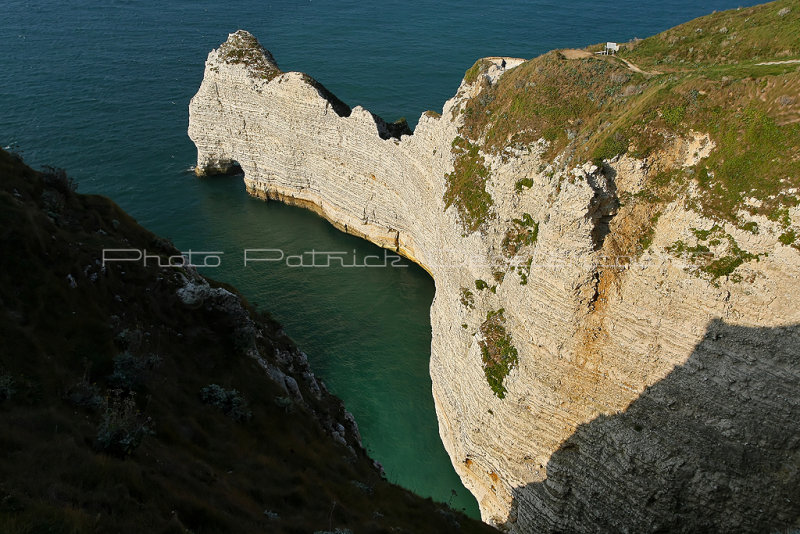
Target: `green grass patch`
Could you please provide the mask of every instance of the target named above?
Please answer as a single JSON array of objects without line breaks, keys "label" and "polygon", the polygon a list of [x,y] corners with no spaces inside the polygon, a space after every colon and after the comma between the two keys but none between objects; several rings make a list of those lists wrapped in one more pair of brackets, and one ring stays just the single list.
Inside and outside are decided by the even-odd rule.
[{"label": "green grass patch", "polygon": [[515,193],[521,193],[525,189],[530,189],[533,185],[533,179],[529,178],[524,178],[519,180],[515,184]]},{"label": "green grass patch", "polygon": [[464,81],[468,84],[472,84],[476,82],[481,74],[485,73],[492,64],[492,62],[484,58],[478,60],[475,64],[466,71],[464,77]]},{"label": "green grass patch", "polygon": [[674,105],[672,106],[665,106],[662,110],[662,117],[665,123],[673,129],[677,129],[684,121],[686,114],[686,107],[682,105]]},{"label": "green grass patch", "polygon": [[551,159],[568,145],[572,133],[578,130],[592,131],[596,129],[604,111],[619,108],[629,100],[623,94],[623,87],[633,80],[639,80],[641,76],[632,74],[624,67],[612,62],[594,58],[566,61],[555,51],[526,62],[507,72],[496,83],[482,85],[480,95],[467,101],[464,110],[464,122],[460,135],[474,139],[485,139],[482,148],[487,153],[501,153],[506,146],[526,146],[542,138],[550,143],[545,158]]},{"label": "green grass patch", "polygon": [[800,141],[800,124],[789,124],[781,126],[756,103],[751,103],[741,110],[731,112],[721,107],[709,110],[707,126],[718,145],[697,173],[697,181],[701,189],[701,210],[714,218],[738,222],[737,212],[746,197],[753,197],[762,201],[761,208],[747,208],[753,213],[769,215],[770,211],[778,210],[792,200],[781,194],[784,189],[800,182],[800,160],[796,156]]},{"label": "green grass patch", "polygon": [[733,255],[729,255],[721,258],[717,259],[702,267],[703,271],[711,275],[715,279],[722,276],[727,276],[734,272],[736,268],[746,261],[745,257]]},{"label": "green grass patch", "polygon": [[715,224],[711,229],[707,230],[700,230],[693,228],[690,229],[695,236],[698,240],[705,241],[714,233],[721,229]]},{"label": "green grass patch", "polygon": [[622,56],[636,63],[643,68],[656,68],[663,71],[733,64],[743,62],[761,62],[800,57],[800,10],[795,0],[781,0],[757,6],[715,13],[688,22],[632,45],[630,50],[621,51]]},{"label": "green grass patch", "polygon": [[[547,162],[560,155],[559,163],[567,168],[591,160],[598,164],[622,154],[648,159],[650,169],[641,191],[623,196],[626,203],[654,205],[647,214],[664,210],[659,205],[684,200],[686,206],[712,219],[742,225],[740,210],[779,221],[786,233],[789,229],[788,209],[800,203],[800,198],[786,190],[800,187],[800,97],[796,96],[800,80],[798,65],[756,65],[760,62],[800,58],[800,8],[788,0],[707,16],[624,48],[620,54],[647,70],[657,70],[663,73],[646,75],[633,72],[613,58],[596,57],[570,60],[552,51],[510,70],[492,84],[479,80],[480,64],[473,65],[469,78],[480,84],[478,95],[465,101],[459,139],[482,140],[478,142],[459,141],[462,162],[458,170],[479,169],[482,162],[471,148],[479,144],[480,153],[509,157],[505,149],[529,147],[542,138],[549,143],[542,157]],[[469,172],[455,172],[448,178],[448,203],[457,203],[467,231],[478,228],[492,208],[479,171],[471,179]],[[684,167],[683,156],[699,158],[701,153],[685,154],[686,140],[692,132],[707,133],[714,144],[709,156],[693,166]],[[651,245],[650,225],[644,223],[624,246],[643,250]],[[516,224],[503,242],[508,254],[517,254],[521,245]],[[516,180],[513,190],[518,194],[534,184],[530,178]],[[726,272],[723,266],[711,267],[713,273]],[[757,231],[757,225],[748,224],[749,231]]]}]

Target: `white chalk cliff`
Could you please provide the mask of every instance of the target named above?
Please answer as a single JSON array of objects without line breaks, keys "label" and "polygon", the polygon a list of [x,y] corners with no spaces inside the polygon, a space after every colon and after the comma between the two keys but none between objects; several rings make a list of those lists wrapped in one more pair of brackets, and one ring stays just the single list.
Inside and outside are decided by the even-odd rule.
[{"label": "white chalk cliff", "polygon": [[[441,438],[460,477],[479,502],[483,520],[514,532],[682,529],[687,523],[721,530],[797,522],[800,499],[796,487],[800,466],[798,288],[800,281],[800,252],[781,243],[765,217],[758,235],[706,218],[679,201],[667,205],[654,227],[651,245],[629,264],[609,267],[610,241],[605,236],[625,231],[627,208],[618,200],[624,193],[635,194],[650,171],[650,163],[625,156],[608,161],[600,168],[588,163],[577,166],[543,162],[544,140],[505,151],[503,157],[482,154],[491,173],[485,188],[494,200],[486,223],[474,232],[466,230],[456,205],[445,206],[446,176],[454,170],[453,142],[465,117],[458,111],[481,92],[481,82],[462,82],[455,97],[445,103],[442,114],[423,113],[412,135],[402,135],[362,107],[349,108],[303,73],[280,71],[273,58],[247,33],[239,30],[207,58],[203,83],[189,106],[189,134],[198,149],[197,174],[224,172],[237,162],[251,194],[311,208],[344,231],[400,252],[425,268],[435,280],[436,294],[431,310],[432,338],[430,370]],[[676,240],[691,240],[694,230],[711,230],[716,223],[754,257],[736,268],[737,278],[699,276],[690,260],[665,252]],[[482,349],[491,333],[489,313],[518,353],[498,396],[486,379]],[[671,157],[682,166],[695,165],[715,148],[704,132],[693,132],[673,145]],[[524,214],[538,224],[538,234],[508,255],[502,240]],[[478,77],[492,84],[522,60],[494,57]],[[796,226],[800,219],[796,208],[789,214]],[[530,180],[530,187],[514,186],[522,179]]]}]

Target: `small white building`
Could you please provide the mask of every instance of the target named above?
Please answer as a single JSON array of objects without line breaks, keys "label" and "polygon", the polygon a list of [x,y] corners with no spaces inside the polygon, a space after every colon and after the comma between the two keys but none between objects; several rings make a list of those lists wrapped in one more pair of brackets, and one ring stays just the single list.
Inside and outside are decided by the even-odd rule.
[{"label": "small white building", "polygon": [[614,42],[607,42],[606,45],[604,52],[605,55],[614,55],[619,51],[619,47],[618,43]]}]

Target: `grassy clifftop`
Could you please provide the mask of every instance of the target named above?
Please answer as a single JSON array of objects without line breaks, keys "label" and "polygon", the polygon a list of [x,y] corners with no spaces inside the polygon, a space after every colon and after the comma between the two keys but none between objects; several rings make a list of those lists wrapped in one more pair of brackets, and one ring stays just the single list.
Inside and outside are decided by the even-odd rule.
[{"label": "grassy clifftop", "polygon": [[800,6],[794,0],[781,0],[753,7],[731,10],[704,16],[633,44],[624,52],[625,56],[635,61],[644,68],[656,67],[660,70],[680,70],[690,67],[732,65],[795,59],[800,57]]},{"label": "grassy clifftop", "polygon": [[[312,384],[302,355],[271,318],[253,311],[234,290],[181,269],[161,268],[136,262],[101,265],[103,248],[139,248],[163,258],[179,253],[169,243],[145,230],[111,201],[103,197],[77,194],[63,171],[34,172],[14,156],[0,150],[0,491],[0,531],[4,533],[53,532],[308,532],[348,529],[354,532],[493,532],[492,528],[386,482],[359,445],[340,401]],[[298,386],[287,389],[270,379],[253,353],[262,355],[262,363],[290,377]],[[179,298],[186,284],[206,287],[205,298]],[[345,439],[335,440],[331,429],[346,428]]]},{"label": "grassy clifftop", "polygon": [[[757,232],[739,216],[740,209],[751,215],[764,215],[783,227],[783,243],[797,245],[787,210],[800,203],[800,71],[800,40],[800,8],[795,1],[783,0],[751,8],[714,13],[649,38],[625,44],[617,57],[595,55],[599,45],[575,55],[554,51],[528,61],[509,71],[493,84],[480,74],[480,62],[468,71],[468,77],[481,86],[480,93],[459,110],[465,116],[460,137],[484,153],[501,155],[510,147],[522,148],[544,138],[549,144],[544,158],[562,169],[592,160],[599,164],[624,153],[647,160],[651,168],[644,186],[630,202],[649,203],[655,212],[661,204],[682,198],[691,207],[715,220],[732,222]],[[678,143],[697,134],[708,134],[715,145],[708,158],[688,168],[677,165],[673,156]],[[449,198],[479,199],[486,191],[459,190],[483,186],[486,176],[474,181],[458,175],[458,170],[471,168],[457,163],[455,172],[447,177]],[[467,231],[482,227],[482,212],[466,204],[460,209]],[[789,62],[768,65],[758,63]]]}]

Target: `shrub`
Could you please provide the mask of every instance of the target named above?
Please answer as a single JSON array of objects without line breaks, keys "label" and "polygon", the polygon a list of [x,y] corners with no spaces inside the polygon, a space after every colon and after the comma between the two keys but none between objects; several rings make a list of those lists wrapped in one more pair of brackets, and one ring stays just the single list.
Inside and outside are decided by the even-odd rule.
[{"label": "shrub", "polygon": [[45,190],[41,196],[42,205],[46,213],[51,216],[56,216],[63,211],[65,204],[65,196],[61,193],[55,190]]},{"label": "shrub", "polygon": [[684,120],[686,114],[686,110],[685,106],[665,106],[662,110],[662,118],[666,124],[673,128],[678,128]]},{"label": "shrub", "polygon": [[63,168],[56,168],[47,166],[43,168],[42,176],[44,184],[57,190],[67,196],[77,191],[77,184],[72,178],[68,176]]},{"label": "shrub", "polygon": [[86,408],[93,410],[98,410],[104,406],[104,402],[99,389],[95,384],[89,382],[88,377],[84,376],[82,380],[68,389],[65,395],[65,400],[70,404],[77,407]]},{"label": "shrub", "polygon": [[779,236],[779,241],[783,244],[789,246],[793,244],[796,238],[795,231],[790,229],[784,233]]},{"label": "shrub", "polygon": [[527,285],[530,274],[532,263],[533,258],[529,257],[526,261],[524,265],[519,266],[518,273],[520,277],[520,285]]},{"label": "shrub", "polygon": [[665,249],[677,257],[684,257],[694,264],[698,266],[700,271],[711,275],[712,280],[724,276],[730,276],[743,263],[753,260],[757,260],[762,254],[753,254],[741,249],[733,237],[725,232],[717,226],[708,231],[692,230],[699,240],[706,240],[710,237],[715,237],[708,243],[713,246],[719,246],[727,240],[727,250],[723,253],[713,253],[709,247],[701,243],[691,247],[679,240]]},{"label": "shrub", "polygon": [[219,409],[227,416],[238,422],[243,422],[252,418],[252,412],[247,409],[248,403],[236,389],[227,390],[216,384],[212,384],[202,388],[200,392],[200,397],[203,402]]},{"label": "shrub", "polygon": [[126,393],[120,389],[110,391],[104,402],[104,411],[102,420],[96,436],[95,443],[96,449],[114,456],[123,457],[130,455],[140,444],[145,435],[152,434],[151,423],[151,418],[143,416],[136,406],[134,392]]},{"label": "shrub", "polygon": [[629,140],[623,132],[616,130],[613,134],[608,136],[603,142],[595,151],[592,158],[593,162],[598,166],[602,166],[603,160],[607,159],[611,159],[618,155],[626,153],[629,145]]},{"label": "shrub", "polygon": [[648,224],[639,238],[638,242],[642,252],[648,249],[652,243],[654,237],[655,231],[655,227],[661,215],[661,212],[656,212],[650,219]]},{"label": "shrub", "polygon": [[142,385],[146,377],[147,371],[156,368],[161,362],[161,358],[156,355],[151,355],[147,357],[138,357],[127,351],[115,355],[113,365],[113,371],[109,378],[109,383],[112,387],[126,389],[132,389]]},{"label": "shrub", "polygon": [[275,396],[273,399],[274,404],[278,407],[283,409],[287,413],[291,412],[294,406],[294,402],[291,397],[285,396]]},{"label": "shrub", "polygon": [[461,288],[461,294],[460,301],[463,306],[467,308],[474,308],[474,296],[471,290],[465,288]]},{"label": "shrub", "polygon": [[503,252],[508,257],[512,257],[524,246],[534,245],[538,239],[539,223],[533,220],[530,214],[524,213],[521,219],[513,219],[514,224],[507,232],[502,242]]},{"label": "shrub", "polygon": [[0,402],[10,399],[16,392],[14,388],[14,380],[12,376],[8,375],[0,375]]},{"label": "shrub", "polygon": [[533,185],[533,178],[525,178],[518,180],[515,184],[515,193],[521,193],[524,188],[531,188]]},{"label": "shrub", "polygon": [[232,334],[233,343],[236,351],[242,354],[246,354],[250,349],[255,347],[257,331],[254,325],[248,322],[240,324],[235,328]]},{"label": "shrub", "polygon": [[758,224],[754,221],[749,221],[745,223],[740,225],[740,228],[753,234],[758,235],[759,233],[759,229]]}]

